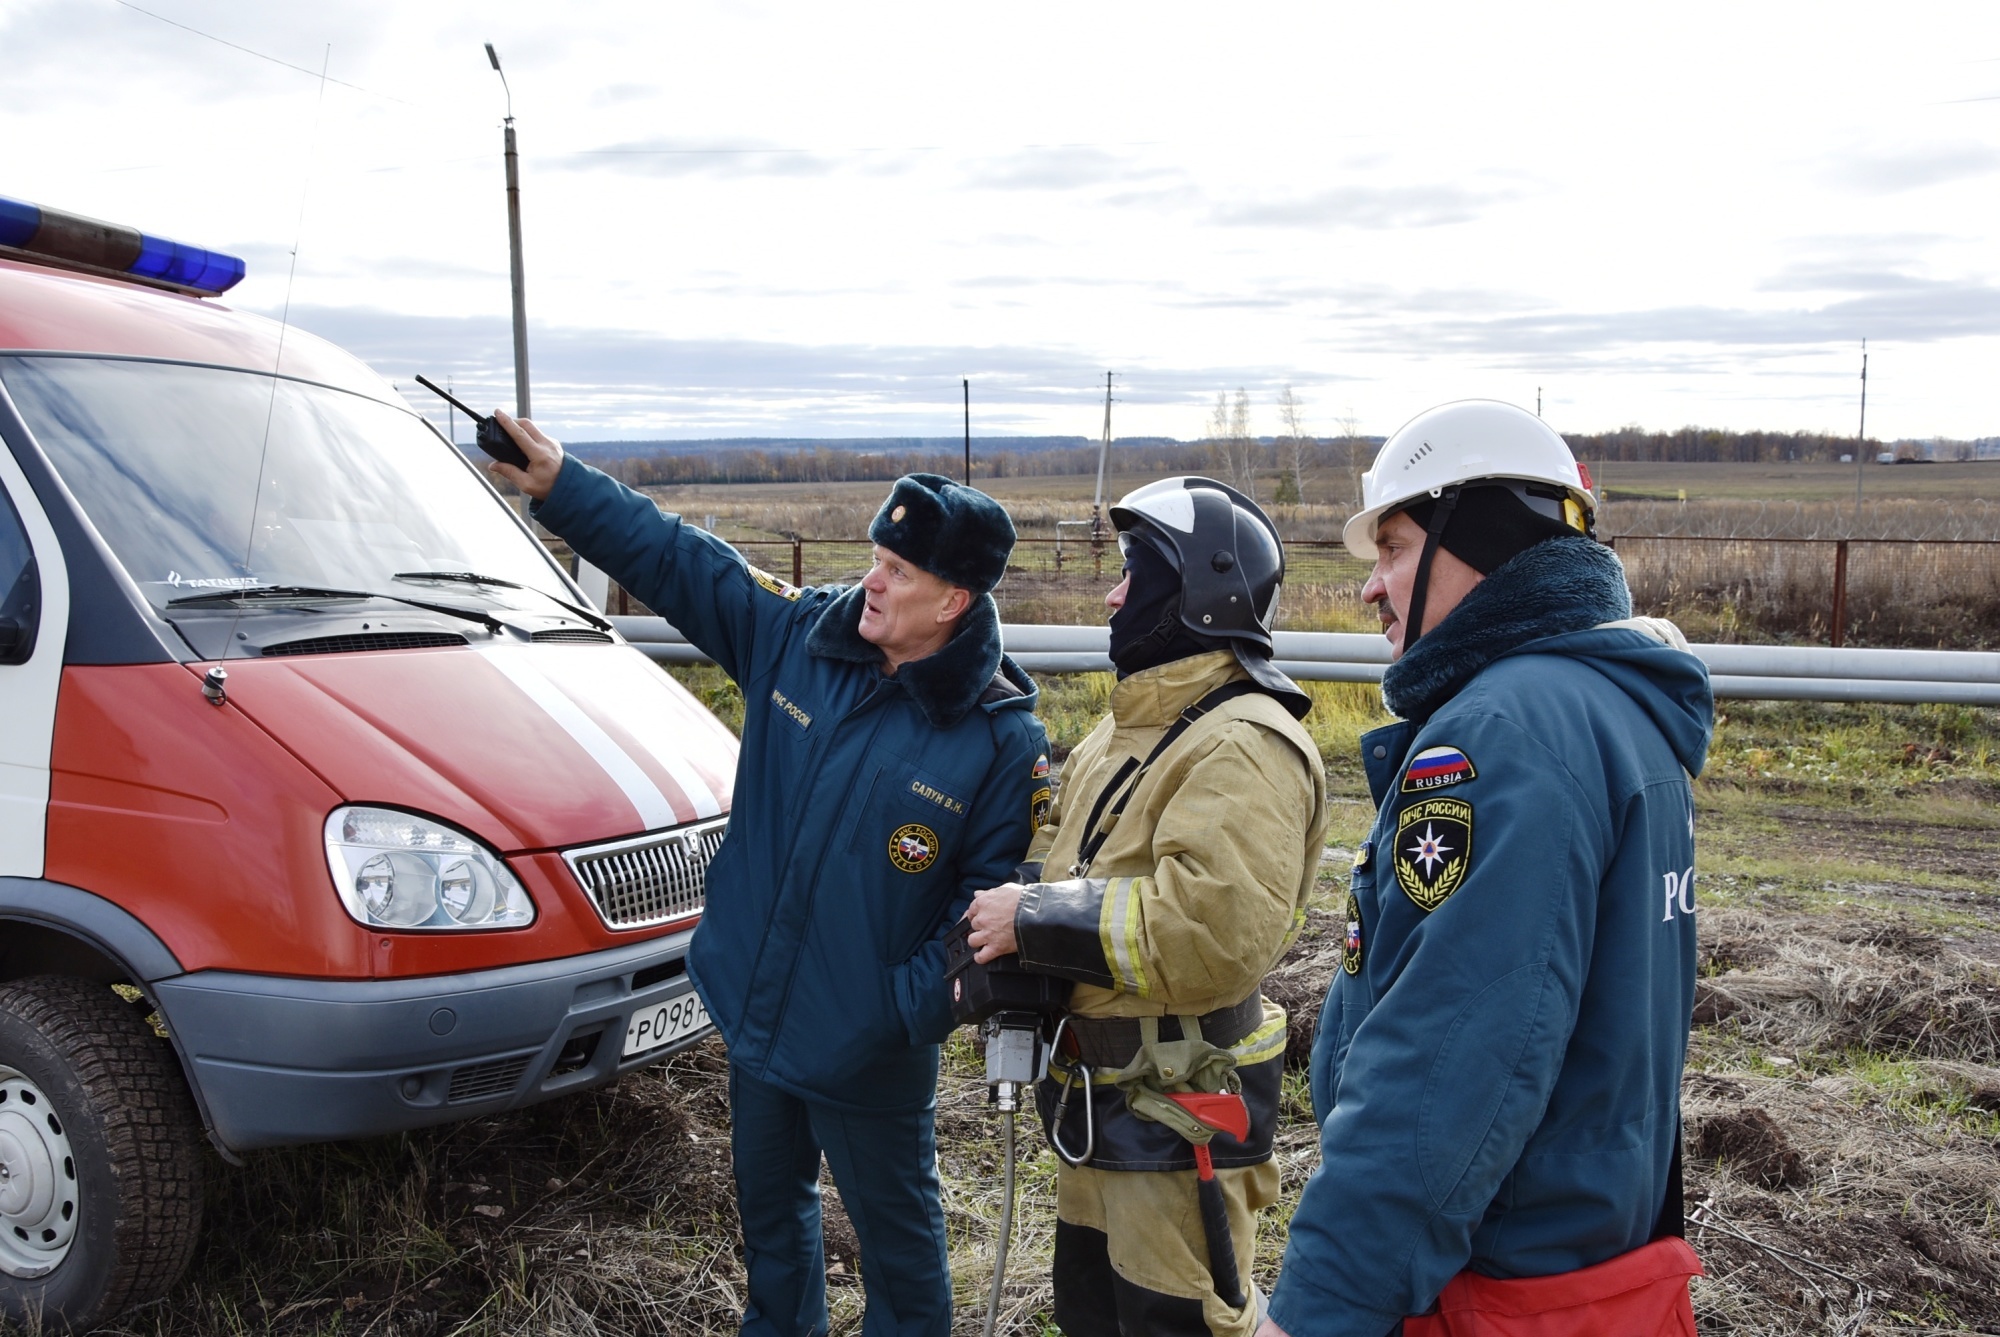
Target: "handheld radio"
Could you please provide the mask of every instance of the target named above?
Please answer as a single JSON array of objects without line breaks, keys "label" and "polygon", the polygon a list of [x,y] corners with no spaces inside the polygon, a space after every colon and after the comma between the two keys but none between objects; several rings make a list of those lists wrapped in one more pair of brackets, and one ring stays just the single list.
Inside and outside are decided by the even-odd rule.
[{"label": "handheld radio", "polygon": [[530,465],[527,456],[492,416],[479,414],[457,398],[419,373],[414,379],[471,419],[475,425],[475,444],[492,458],[525,470]]}]

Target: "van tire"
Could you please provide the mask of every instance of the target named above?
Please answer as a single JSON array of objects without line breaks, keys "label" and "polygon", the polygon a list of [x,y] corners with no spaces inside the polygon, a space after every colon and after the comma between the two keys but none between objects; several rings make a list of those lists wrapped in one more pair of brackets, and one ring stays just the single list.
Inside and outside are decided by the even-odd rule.
[{"label": "van tire", "polygon": [[65,1139],[74,1159],[76,1222],[68,1251],[45,1276],[25,1277],[16,1253],[12,1270],[0,1265],[0,1316],[29,1329],[85,1331],[135,1306],[161,1297],[183,1273],[199,1235],[205,1162],[200,1124],[175,1054],[145,1021],[143,1006],[127,1003],[107,987],[71,977],[40,976],[0,984],[0,1067],[16,1073],[15,1106],[39,1093],[60,1119],[53,1137]]}]

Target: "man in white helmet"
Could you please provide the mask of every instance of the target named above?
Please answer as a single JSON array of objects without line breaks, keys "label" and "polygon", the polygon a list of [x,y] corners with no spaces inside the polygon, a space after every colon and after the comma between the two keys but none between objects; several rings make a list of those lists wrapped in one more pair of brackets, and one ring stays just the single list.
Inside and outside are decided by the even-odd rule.
[{"label": "man in white helmet", "polygon": [[1174,477],[1134,491],[1112,508],[1126,569],[1111,593],[1111,656],[1119,674],[1107,716],[1066,762],[1061,794],[1030,847],[1033,881],[978,892],[969,915],[980,961],[1018,951],[1022,967],[1075,982],[1048,1079],[1037,1094],[1050,1140],[1060,1155],[1053,1316],[1068,1337],[1248,1337],[1258,1320],[1251,1278],[1258,1212],[1278,1200],[1279,1174],[1272,1158],[1286,1036],[1285,1011],[1260,996],[1259,983],[1296,936],[1318,871],[1327,814],[1319,750],[1297,722],[1311,700],[1270,663],[1271,629],[1283,573],[1283,551],[1270,521],[1250,498],[1212,479]]},{"label": "man in white helmet", "polygon": [[1345,528],[1349,549],[1376,564],[1362,596],[1377,607],[1395,659],[1383,678],[1384,701],[1405,721],[1363,736],[1363,759],[1379,815],[1354,864],[1342,960],[1319,1021],[1310,1080],[1324,1156],[1291,1219],[1285,1262],[1260,1337],[1339,1337],[1694,1333],[1686,1281],[1700,1266],[1680,1236],[1679,1091],[1695,977],[1692,777],[1705,758],[1713,710],[1706,670],[1669,623],[1633,617],[1621,566],[1592,536],[1592,493],[1563,440],[1530,413],[1491,401],[1462,401],[1423,413],[1388,440],[1364,480],[1366,506]]}]

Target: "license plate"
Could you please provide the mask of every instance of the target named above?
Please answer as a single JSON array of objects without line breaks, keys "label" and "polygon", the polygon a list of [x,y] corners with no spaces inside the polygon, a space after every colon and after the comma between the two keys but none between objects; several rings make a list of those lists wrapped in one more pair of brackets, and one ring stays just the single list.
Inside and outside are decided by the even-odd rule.
[{"label": "license plate", "polygon": [[636,1012],[629,1021],[622,1054],[626,1058],[651,1051],[710,1026],[710,1018],[698,995],[691,991]]}]

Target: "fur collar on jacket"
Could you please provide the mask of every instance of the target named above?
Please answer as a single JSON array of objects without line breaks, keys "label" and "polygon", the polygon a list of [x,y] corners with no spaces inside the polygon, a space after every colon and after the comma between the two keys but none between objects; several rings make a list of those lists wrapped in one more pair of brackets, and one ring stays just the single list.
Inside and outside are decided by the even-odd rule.
[{"label": "fur collar on jacket", "polygon": [[1434,628],[1421,636],[1414,649],[1386,669],[1382,683],[1384,702],[1392,713],[1409,720],[1426,720],[1486,665],[1534,640],[1581,630],[1631,616],[1630,596],[1621,564],[1611,549],[1581,536],[1551,539],[1522,551],[1489,574]]},{"label": "fur collar on jacket", "polygon": [[[1032,695],[1032,682],[1010,661],[1004,661],[997,608],[990,595],[979,595],[961,619],[956,633],[940,650],[926,657],[904,663],[894,676],[934,728],[949,729],[990,694],[1001,697]],[[830,600],[807,636],[807,651],[817,657],[880,666],[883,657],[880,648],[860,636],[858,626],[866,595],[857,584]]]}]

